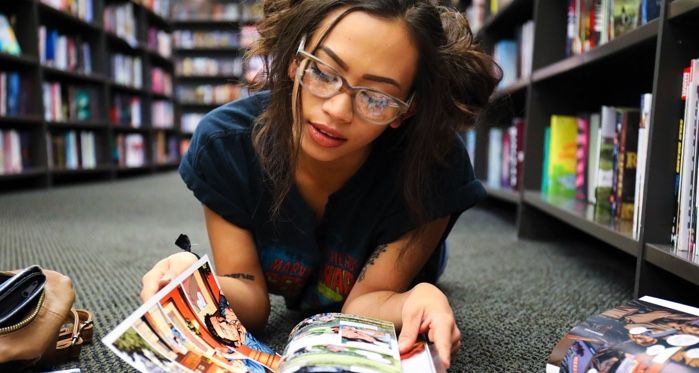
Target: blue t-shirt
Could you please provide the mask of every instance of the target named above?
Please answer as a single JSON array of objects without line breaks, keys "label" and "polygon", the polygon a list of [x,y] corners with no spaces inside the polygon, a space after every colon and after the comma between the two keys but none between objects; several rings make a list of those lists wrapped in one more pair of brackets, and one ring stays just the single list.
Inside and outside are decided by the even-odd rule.
[{"label": "blue t-shirt", "polygon": [[[272,222],[269,213],[272,197],[253,147],[251,137],[252,124],[262,112],[269,99],[269,92],[264,92],[218,107],[204,117],[194,133],[189,149],[181,161],[179,171],[186,184],[203,204],[233,224],[251,231],[269,291],[284,296],[288,307],[310,310],[336,309],[342,305],[367,259],[378,245],[391,243],[415,228],[402,197],[398,180],[398,152],[391,150],[397,142],[389,128],[376,140],[366,161],[341,189],[329,196],[322,221],[317,221],[314,212],[294,186],[284,201],[279,218]],[[459,215],[485,197],[485,190],[475,178],[471,164],[463,144],[455,133],[455,141],[459,141],[445,167],[437,168],[432,189],[435,198],[429,206],[429,216],[435,218],[452,215],[444,237],[448,234]]]}]

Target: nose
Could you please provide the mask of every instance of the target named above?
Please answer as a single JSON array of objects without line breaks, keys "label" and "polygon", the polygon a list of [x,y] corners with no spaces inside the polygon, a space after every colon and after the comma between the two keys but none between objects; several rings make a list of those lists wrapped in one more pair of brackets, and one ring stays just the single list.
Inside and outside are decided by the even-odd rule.
[{"label": "nose", "polygon": [[334,96],[324,100],[322,107],[323,111],[330,116],[339,121],[347,123],[351,122],[353,118],[353,111],[352,96],[346,92],[341,92]]}]

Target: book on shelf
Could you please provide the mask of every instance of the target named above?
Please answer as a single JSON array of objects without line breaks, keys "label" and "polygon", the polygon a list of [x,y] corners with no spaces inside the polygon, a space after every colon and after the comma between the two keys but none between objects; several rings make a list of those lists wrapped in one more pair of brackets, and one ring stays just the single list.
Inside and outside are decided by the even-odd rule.
[{"label": "book on shelf", "polygon": [[547,172],[548,174],[548,184],[547,193],[550,195],[571,198],[575,197],[576,191],[575,181],[576,175],[577,127],[577,120],[575,117],[562,115],[552,115],[550,123],[551,131],[550,135],[549,160]]},{"label": "book on shelf", "polygon": [[634,199],[636,175],[637,151],[637,145],[640,116],[638,108],[616,108],[616,128],[614,144],[614,152],[612,193],[610,199],[610,216],[626,220],[632,220],[634,213]]},{"label": "book on shelf", "polygon": [[129,134],[120,134],[116,135],[113,150],[113,159],[116,164],[121,167],[133,168],[145,166],[146,165],[145,144],[143,135],[138,133],[131,133]]},{"label": "book on shelf", "polygon": [[4,13],[0,13],[0,53],[5,53],[13,55],[20,55],[22,52],[19,44],[17,40],[16,35],[8,18]]},{"label": "book on shelf", "polygon": [[89,42],[83,40],[81,35],[70,36],[61,34],[56,30],[48,29],[42,24],[39,28],[39,56],[41,64],[47,66],[62,70],[69,71],[80,72],[86,74],[92,73],[92,61],[91,48]]},{"label": "book on shelf", "polygon": [[599,154],[597,163],[598,167],[596,182],[595,197],[596,205],[601,210],[610,211],[611,206],[610,199],[612,193],[614,160],[613,156],[614,146],[614,138],[616,130],[616,113],[614,107],[610,106],[602,106],[601,109],[600,119]]},{"label": "book on shelf", "polygon": [[93,18],[94,7],[93,0],[41,0],[41,2],[56,9],[66,12],[89,23],[92,22]]},{"label": "book on shelf", "polygon": [[588,203],[595,204],[596,202],[597,174],[599,168],[601,133],[601,114],[599,113],[591,113],[589,117],[589,142],[588,147],[587,176],[587,199]]},{"label": "book on shelf", "polygon": [[57,122],[68,121],[87,121],[96,119],[99,114],[99,102],[97,90],[93,87],[87,86],[71,85],[67,86],[58,82],[47,82],[42,83],[42,95],[44,111],[44,119],[47,121]]},{"label": "book on shelf", "polygon": [[505,39],[497,42],[494,47],[493,56],[494,60],[500,67],[502,71],[502,78],[498,84],[498,89],[502,89],[507,87],[512,84],[517,80],[519,75],[518,70],[518,45],[515,40]]},{"label": "book on shelf", "polygon": [[648,93],[642,95],[641,99],[639,128],[638,133],[637,160],[634,201],[634,212],[632,229],[637,238],[641,231],[641,219],[643,215],[643,196],[645,188],[645,176],[647,160],[647,154],[649,138],[649,134],[651,123],[652,94]]},{"label": "book on shelf", "polygon": [[113,95],[110,113],[110,119],[111,123],[118,126],[123,125],[133,128],[140,128],[142,124],[142,110],[141,99],[137,96],[117,93]]},{"label": "book on shelf", "polygon": [[133,3],[129,2],[124,3],[104,6],[103,23],[105,30],[114,34],[125,41],[132,46],[136,46],[138,43],[136,35],[137,33],[137,25]]},{"label": "book on shelf", "polygon": [[612,39],[620,36],[636,28],[639,24],[639,11],[641,3],[641,0],[611,0],[612,4],[612,17],[611,37]]},{"label": "book on shelf", "polygon": [[168,32],[158,29],[154,27],[149,27],[148,31],[147,40],[147,48],[152,51],[164,58],[169,58],[172,54],[172,35]]},{"label": "book on shelf", "polygon": [[487,174],[487,184],[493,187],[500,187],[501,183],[502,163],[502,157],[503,151],[502,147],[503,141],[503,132],[502,128],[494,127],[489,129],[488,136],[488,151]]},{"label": "book on shelf", "polygon": [[0,175],[19,173],[31,167],[30,151],[32,144],[30,132],[16,129],[0,129]]},{"label": "book on shelf", "polygon": [[546,367],[546,373],[599,372],[615,373],[628,372],[699,372],[699,309],[697,308],[648,296],[639,299],[628,301],[614,308],[580,322],[561,339],[550,354]]},{"label": "book on shelf", "polygon": [[181,132],[186,133],[192,134],[205,115],[204,113],[184,112],[181,117]]},{"label": "book on shelf", "polygon": [[243,75],[243,59],[239,57],[233,58],[222,58],[202,57],[184,57],[176,60],[176,74],[183,76],[211,76],[215,77],[220,75],[227,76],[237,76],[239,77]]},{"label": "book on shelf", "polygon": [[116,83],[133,88],[138,89],[142,88],[143,84],[143,70],[142,59],[137,56],[125,55],[117,53],[112,55],[111,62],[111,77]]},{"label": "book on shelf", "polygon": [[0,116],[16,116],[30,113],[30,101],[31,93],[34,91],[31,87],[30,81],[17,72],[7,71],[0,71]]},{"label": "book on shelf", "polygon": [[204,256],[153,296],[101,340],[122,359],[140,371],[148,371],[148,366],[153,366],[164,372],[213,371],[246,372],[277,372],[281,373],[302,372],[444,372],[432,344],[418,341],[412,350],[401,357],[393,324],[389,322],[346,314],[324,313],[308,317],[295,325],[282,354],[278,354],[255,338],[240,322],[228,303],[213,272],[208,257]]},{"label": "book on shelf", "polygon": [[70,130],[50,134],[50,151],[49,164],[51,168],[56,169],[78,170],[79,169],[94,169],[97,163],[96,158],[97,146],[95,142],[95,131],[83,131]]},{"label": "book on shelf", "polygon": [[551,131],[551,127],[547,126],[544,131],[544,144],[543,159],[542,163],[541,192],[546,195],[547,195],[549,191],[549,187],[550,183],[548,170],[550,161],[550,151]]},{"label": "book on shelf", "polygon": [[576,156],[576,177],[575,182],[576,194],[576,198],[583,201],[587,200],[588,179],[587,179],[589,163],[588,164],[589,152],[590,128],[590,118],[588,114],[582,114],[577,117],[577,133]]},{"label": "book on shelf", "polygon": [[240,33],[236,31],[211,31],[189,30],[179,30],[174,32],[174,42],[176,47],[182,49],[207,48],[236,48],[240,47]]},{"label": "book on shelf", "polygon": [[173,105],[171,101],[158,100],[152,102],[151,107],[151,123],[153,128],[173,128],[174,124],[174,114]]}]

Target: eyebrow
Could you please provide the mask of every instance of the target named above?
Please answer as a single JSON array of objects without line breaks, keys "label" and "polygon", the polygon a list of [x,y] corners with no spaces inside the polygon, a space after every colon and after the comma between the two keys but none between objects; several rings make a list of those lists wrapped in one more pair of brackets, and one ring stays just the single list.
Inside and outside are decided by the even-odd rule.
[{"label": "eyebrow", "polygon": [[[371,74],[365,74],[361,77],[364,79],[385,83],[392,85],[396,87],[400,90],[403,90],[398,83],[393,79],[387,77],[379,76]],[[347,70],[349,67],[346,62],[330,49],[324,46],[320,46],[319,49],[323,51],[331,57],[342,69]]]}]

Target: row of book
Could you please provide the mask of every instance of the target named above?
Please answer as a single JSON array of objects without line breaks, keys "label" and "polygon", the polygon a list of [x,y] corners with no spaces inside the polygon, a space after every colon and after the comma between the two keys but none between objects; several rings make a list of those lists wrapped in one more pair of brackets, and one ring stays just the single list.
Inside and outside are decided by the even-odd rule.
[{"label": "row of book", "polygon": [[14,116],[29,113],[30,95],[29,80],[23,79],[19,72],[0,71],[0,116]]},{"label": "row of book", "polygon": [[54,8],[68,13],[89,23],[93,22],[93,0],[41,0],[41,2]]},{"label": "row of book", "polygon": [[111,123],[121,126],[127,126],[133,128],[140,128],[142,123],[142,109],[141,100],[138,96],[122,94],[115,94],[112,99],[110,111],[110,119]]},{"label": "row of book", "polygon": [[118,134],[115,138],[112,157],[115,164],[121,167],[127,167],[131,168],[136,167],[141,167],[146,164],[145,143],[143,134],[132,133],[130,134]]},{"label": "row of book", "polygon": [[605,43],[625,33],[658,17],[660,12],[660,0],[568,0],[566,44],[566,55],[580,54]]},{"label": "row of book", "polygon": [[170,0],[132,0],[135,2],[143,6],[152,11],[156,14],[164,18],[168,17],[170,13],[169,11],[170,7]]},{"label": "row of book", "polygon": [[230,76],[242,76],[243,72],[243,59],[240,57],[233,58],[223,57],[184,57],[176,60],[175,65],[176,74],[182,76],[217,76],[221,75]]},{"label": "row of book", "polygon": [[219,105],[238,99],[241,93],[241,89],[239,86],[232,84],[204,84],[195,86],[185,85],[179,85],[177,88],[177,96],[180,103],[192,104]]},{"label": "row of book", "polygon": [[209,20],[220,21],[243,22],[254,22],[262,18],[263,11],[261,2],[257,1],[234,3],[206,2],[195,2],[188,0],[174,0],[171,9],[171,18],[175,20]]},{"label": "row of book", "polygon": [[0,175],[18,173],[31,167],[31,160],[29,156],[29,151],[31,143],[31,133],[27,131],[21,131],[14,129],[0,129]]},{"label": "row of book", "polygon": [[60,34],[57,30],[49,29],[42,24],[39,28],[39,54],[40,62],[44,65],[67,71],[80,72],[89,75],[92,71],[92,56],[90,43],[86,41],[79,35],[68,35]]},{"label": "row of book", "polygon": [[651,94],[642,94],[639,108],[602,106],[600,113],[584,113],[577,116],[559,115],[552,115],[550,125],[545,132],[544,162],[542,176],[542,192],[549,195],[573,198],[595,204],[596,212],[612,218],[633,221],[633,234],[638,235],[640,231],[639,218],[642,212],[642,198],[645,173],[636,171],[645,169],[650,121]]},{"label": "row of book", "polygon": [[533,47],[534,31],[534,20],[529,20],[516,29],[516,39],[504,39],[497,42],[494,47],[493,57],[498,64],[502,69],[503,75],[501,80],[498,85],[498,88],[504,88],[515,82],[516,80],[527,77],[531,74],[532,70]]},{"label": "row of book", "polygon": [[482,28],[486,20],[492,15],[494,15],[512,2],[512,0],[472,0],[466,10],[466,14],[469,20],[472,31],[477,32]]},{"label": "row of book", "polygon": [[216,31],[184,30],[174,31],[173,36],[174,44],[176,48],[184,49],[203,48],[236,48],[240,46],[240,33],[232,31]]},{"label": "row of book", "polygon": [[186,133],[190,134],[194,133],[195,129],[203,118],[205,114],[204,113],[190,112],[186,112],[181,114],[181,124],[180,128],[182,133]]},{"label": "row of book", "polygon": [[136,35],[137,33],[136,24],[137,26],[133,3],[129,2],[104,6],[103,21],[104,29],[118,36],[128,42],[130,45],[135,46],[138,44]]},{"label": "row of book", "polygon": [[88,86],[75,86],[71,85],[67,86],[58,82],[51,82],[47,81],[42,84],[42,95],[45,120],[58,122],[65,121],[81,121],[94,120],[98,116],[99,108],[98,96],[95,88]]},{"label": "row of book", "polygon": [[83,169],[94,169],[97,165],[97,148],[94,131],[80,131],[71,130],[63,132],[50,134],[49,166],[53,169],[66,169],[70,170]]},{"label": "row of book", "polygon": [[18,42],[12,26],[15,22],[16,18],[9,18],[4,14],[0,12],[0,53],[5,53],[13,55],[21,55],[21,48]]},{"label": "row of book", "polygon": [[168,135],[164,132],[161,131],[156,133],[153,146],[154,148],[154,159],[156,164],[160,164],[177,162],[179,157],[178,148],[178,137],[173,135]]},{"label": "row of book", "polygon": [[150,27],[148,30],[147,40],[146,44],[148,49],[155,52],[164,58],[168,58],[172,56],[172,34],[154,27]]},{"label": "row of book", "polygon": [[519,183],[524,156],[523,150],[524,138],[524,120],[521,118],[514,118],[511,126],[505,128],[493,127],[489,129],[488,146],[487,181],[488,185],[500,188],[515,190],[519,190]]},{"label": "row of book", "polygon": [[111,56],[111,65],[112,69],[111,73],[111,77],[116,83],[139,89],[143,86],[143,78],[142,74],[143,68],[141,57],[119,54],[118,53]]},{"label": "row of book", "polygon": [[151,106],[151,112],[152,126],[155,128],[173,128],[174,124],[174,112],[173,105],[171,101],[165,101],[162,100],[158,101],[154,101]]},{"label": "row of book", "polygon": [[683,111],[679,126],[674,186],[675,198],[675,205],[671,238],[676,251],[689,253],[695,260],[699,260],[699,252],[696,248],[697,238],[697,217],[699,217],[699,198],[696,191],[699,186],[699,159],[697,155],[699,148],[697,141],[699,134],[699,59],[695,59],[690,62],[690,66],[683,70],[683,81],[681,98]]},{"label": "row of book", "polygon": [[151,88],[152,92],[169,96],[171,96],[173,92],[173,86],[172,75],[164,70],[158,67],[151,68]]}]

